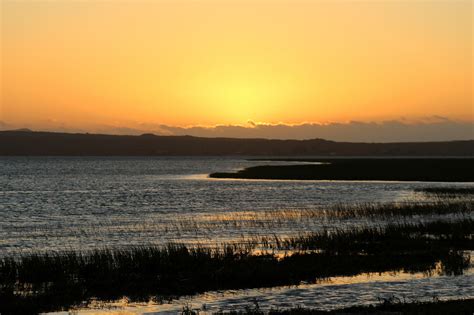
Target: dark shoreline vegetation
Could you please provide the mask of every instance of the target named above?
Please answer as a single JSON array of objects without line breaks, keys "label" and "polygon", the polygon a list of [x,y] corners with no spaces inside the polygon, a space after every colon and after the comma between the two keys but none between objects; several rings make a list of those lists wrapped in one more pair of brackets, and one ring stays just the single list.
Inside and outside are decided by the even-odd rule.
[{"label": "dark shoreline vegetation", "polygon": [[[1,314],[28,313],[65,309],[93,298],[112,300],[128,295],[132,300],[141,301],[198,293],[213,290],[264,287],[295,284],[335,276],[350,276],[369,272],[402,271],[459,275],[470,265],[470,250],[474,249],[473,231],[474,221],[469,218],[454,222],[439,221],[427,223],[391,225],[385,228],[362,228],[356,231],[340,231],[336,233],[321,232],[274,242],[267,250],[256,254],[253,249],[263,244],[251,240],[246,244],[229,244],[211,248],[173,244],[163,247],[136,247],[124,249],[103,249],[85,253],[75,252],[47,254],[30,254],[19,258],[5,257],[0,260],[0,310]],[[291,254],[282,257],[275,254],[274,249],[292,250]]]},{"label": "dark shoreline vegetation", "polygon": [[274,165],[266,165],[250,167],[234,172],[219,172],[211,173],[208,177],[215,178],[292,180],[369,180],[392,181],[421,181],[444,182],[474,182],[474,159],[470,158],[461,159],[451,158],[407,158],[393,159],[371,158],[348,158],[334,159],[323,158],[319,159],[272,159],[271,161],[321,162],[321,164]]}]

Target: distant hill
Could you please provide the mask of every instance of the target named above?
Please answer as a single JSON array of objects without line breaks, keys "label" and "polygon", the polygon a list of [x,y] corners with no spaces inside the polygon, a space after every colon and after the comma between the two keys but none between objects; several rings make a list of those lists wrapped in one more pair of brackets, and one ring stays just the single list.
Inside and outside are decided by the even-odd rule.
[{"label": "distant hill", "polygon": [[357,143],[328,141],[323,139],[301,140],[238,139],[232,138],[203,138],[188,136],[158,136],[151,134],[146,134],[139,136],[124,136],[93,134],[79,134],[21,131],[0,131],[0,155],[4,156],[23,155],[44,155],[63,156],[67,155],[82,156],[90,155],[95,156],[103,155],[122,156],[181,156],[185,155],[196,156],[200,155],[207,156],[239,155],[244,156],[406,156],[474,156],[474,140],[463,141],[392,143]]}]

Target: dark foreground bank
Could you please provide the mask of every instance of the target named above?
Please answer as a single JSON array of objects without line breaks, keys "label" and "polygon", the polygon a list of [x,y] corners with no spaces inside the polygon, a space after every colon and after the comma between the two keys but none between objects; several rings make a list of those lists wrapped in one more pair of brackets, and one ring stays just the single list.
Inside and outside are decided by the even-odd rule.
[{"label": "dark foreground bank", "polygon": [[265,165],[246,168],[237,172],[218,172],[210,174],[210,177],[215,178],[258,179],[289,180],[370,180],[393,181],[422,181],[445,182],[474,182],[474,159],[470,158],[461,159],[449,158],[441,158],[431,159],[427,158],[413,159],[359,159],[350,158],[346,159],[319,159],[289,160],[291,161],[312,162],[313,164],[279,165]]}]

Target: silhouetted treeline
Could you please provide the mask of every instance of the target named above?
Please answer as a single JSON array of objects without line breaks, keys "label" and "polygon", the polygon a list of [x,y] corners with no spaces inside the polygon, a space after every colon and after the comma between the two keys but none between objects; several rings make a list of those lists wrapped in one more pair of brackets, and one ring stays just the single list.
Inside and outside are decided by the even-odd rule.
[{"label": "silhouetted treeline", "polygon": [[137,136],[125,136],[90,134],[78,134],[43,132],[13,131],[0,131],[0,155],[97,155],[134,156],[151,156],[198,155],[206,156],[217,155],[267,156],[474,156],[474,140],[462,141],[435,142],[385,143],[361,143],[337,142],[320,139],[304,140],[239,139],[233,138],[203,138],[188,136],[159,136],[148,134]]}]

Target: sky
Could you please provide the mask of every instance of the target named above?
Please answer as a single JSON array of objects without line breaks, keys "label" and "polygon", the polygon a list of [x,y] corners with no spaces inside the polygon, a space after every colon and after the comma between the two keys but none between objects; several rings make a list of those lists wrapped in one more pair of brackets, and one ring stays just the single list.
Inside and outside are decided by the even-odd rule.
[{"label": "sky", "polygon": [[[60,0],[39,1],[1,0],[1,91],[0,128],[28,128],[38,130],[120,133],[146,132],[216,136],[287,138],[354,138],[353,132],[372,128],[360,140],[371,140],[370,134],[385,127],[381,141],[426,139],[426,125],[431,131],[429,140],[451,137],[474,138],[473,35],[473,2],[469,0],[370,0],[327,0],[147,0],[126,1]],[[410,127],[413,131],[407,134],[404,128],[392,128],[393,124]],[[453,133],[446,132],[445,125],[449,125]],[[327,133],[339,125],[336,133]]]}]

